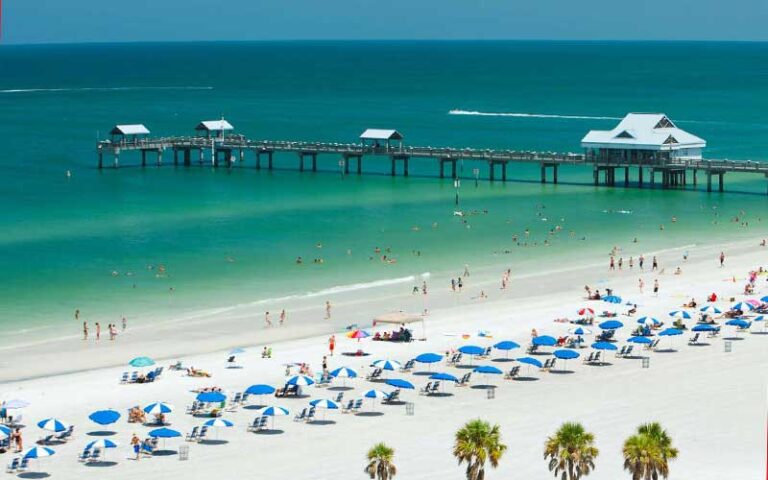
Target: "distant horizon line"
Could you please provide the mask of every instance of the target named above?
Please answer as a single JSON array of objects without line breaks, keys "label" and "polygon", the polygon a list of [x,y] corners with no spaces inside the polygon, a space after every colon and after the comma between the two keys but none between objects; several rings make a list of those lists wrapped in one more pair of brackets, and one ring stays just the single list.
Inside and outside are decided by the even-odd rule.
[{"label": "distant horizon line", "polygon": [[18,42],[0,40],[0,48],[13,46],[17,47],[26,46],[74,46],[97,45],[122,45],[155,44],[235,44],[260,43],[266,44],[291,43],[374,43],[382,44],[389,43],[533,43],[601,44],[637,44],[641,43],[658,44],[759,44],[768,43],[768,39],[764,40],[670,39],[571,39],[482,39],[465,38],[467,39],[264,39],[242,40],[149,40],[125,41],[37,42]]}]

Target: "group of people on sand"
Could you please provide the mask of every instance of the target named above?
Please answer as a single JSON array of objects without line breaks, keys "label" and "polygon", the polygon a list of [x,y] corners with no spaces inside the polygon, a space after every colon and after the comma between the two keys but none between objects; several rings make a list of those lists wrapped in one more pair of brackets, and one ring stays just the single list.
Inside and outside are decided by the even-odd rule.
[{"label": "group of people on sand", "polygon": [[[115,340],[118,334],[117,325],[110,323],[107,328],[110,340]],[[83,340],[88,340],[89,336],[89,326],[87,321],[83,321]],[[95,338],[97,341],[100,340],[101,332],[101,325],[99,322],[95,322]],[[121,320],[123,333],[127,328],[127,320],[124,315]],[[75,320],[79,321],[80,317],[80,310],[76,309],[74,314]]]},{"label": "group of people on sand", "polygon": [[[269,328],[273,326],[270,311],[266,311],[264,319],[266,328]],[[279,321],[278,325],[280,326],[284,325],[287,315],[286,310],[282,309],[279,315]]]}]

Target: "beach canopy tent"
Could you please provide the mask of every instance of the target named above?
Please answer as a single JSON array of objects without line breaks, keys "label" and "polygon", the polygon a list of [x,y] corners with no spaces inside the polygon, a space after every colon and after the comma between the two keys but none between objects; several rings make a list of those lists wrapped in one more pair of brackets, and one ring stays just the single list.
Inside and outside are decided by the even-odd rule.
[{"label": "beach canopy tent", "polygon": [[217,137],[223,137],[224,133],[225,132],[234,130],[234,126],[224,119],[223,118],[219,120],[214,120],[202,121],[195,127],[195,131],[199,134],[206,136],[208,138],[212,136]]},{"label": "beach canopy tent", "polygon": [[142,124],[132,124],[128,125],[115,125],[110,132],[113,142],[128,141],[134,141],[144,136],[149,135],[150,131]]},{"label": "beach canopy tent", "polygon": [[420,322],[422,327],[422,338],[419,340],[426,340],[424,318],[422,315],[406,313],[407,312],[398,311],[400,312],[392,312],[383,314],[378,316],[373,319],[373,328],[380,324],[389,325],[389,324],[396,325],[406,325]]},{"label": "beach canopy tent", "polygon": [[391,141],[397,141],[400,148],[402,145],[403,135],[396,130],[390,129],[366,129],[359,137],[364,145],[369,145],[377,147],[381,147],[381,142],[385,142],[388,150],[391,146]]}]

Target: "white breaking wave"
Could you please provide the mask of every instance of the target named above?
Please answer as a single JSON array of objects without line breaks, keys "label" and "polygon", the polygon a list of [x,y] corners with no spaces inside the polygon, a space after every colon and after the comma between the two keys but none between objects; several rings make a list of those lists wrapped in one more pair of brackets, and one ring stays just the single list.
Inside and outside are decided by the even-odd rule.
[{"label": "white breaking wave", "polygon": [[597,116],[571,115],[542,114],[532,113],[508,112],[486,112],[455,109],[449,110],[449,115],[483,116],[496,117],[534,118],[556,119],[601,120],[621,120],[621,117]]},{"label": "white breaking wave", "polygon": [[27,93],[52,92],[78,92],[101,91],[130,91],[153,90],[213,90],[213,86],[167,86],[145,87],[132,87],[92,87],[70,88],[44,88],[8,89],[0,90],[0,93],[8,94]]}]

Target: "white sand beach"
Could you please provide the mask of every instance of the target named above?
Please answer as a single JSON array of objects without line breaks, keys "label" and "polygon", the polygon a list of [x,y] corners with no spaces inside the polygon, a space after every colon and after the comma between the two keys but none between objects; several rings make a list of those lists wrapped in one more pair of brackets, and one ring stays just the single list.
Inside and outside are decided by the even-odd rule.
[{"label": "white sand beach", "polygon": [[[500,278],[507,265],[498,265],[498,272],[472,272],[461,295],[450,292],[448,279],[431,277],[428,303],[407,284],[389,287],[371,299],[357,292],[290,302],[287,325],[265,329],[262,305],[248,306],[195,319],[149,325],[137,320],[115,341],[83,341],[64,327],[62,338],[4,348],[1,374],[3,399],[21,398],[31,403],[22,411],[25,449],[45,433],[35,423],[51,416],[75,425],[75,436],[65,444],[52,446],[56,455],[31,464],[55,478],[251,478],[364,479],[365,451],[380,440],[396,449],[397,479],[464,478],[464,471],[451,455],[454,431],[467,421],[478,417],[499,424],[508,449],[497,470],[487,471],[487,478],[551,479],[543,454],[544,440],[564,421],[580,421],[595,435],[600,454],[590,480],[630,478],[622,469],[621,445],[640,423],[658,420],[668,431],[681,455],[670,464],[671,478],[758,480],[766,472],[766,373],[768,366],[768,335],[741,333],[726,353],[723,338],[733,336],[734,329],[723,325],[721,334],[700,346],[688,346],[689,333],[661,340],[661,347],[674,346],[675,352],[649,352],[636,345],[637,358],[618,358],[606,351],[609,365],[585,365],[580,358],[568,362],[569,375],[532,370],[535,382],[473,376],[473,383],[495,384],[495,398],[489,399],[484,389],[446,385],[447,397],[428,397],[406,389],[401,398],[414,404],[414,415],[407,415],[404,405],[374,405],[379,417],[327,412],[329,424],[294,422],[292,417],[316,398],[334,398],[338,392],[312,386],[304,388],[307,398],[263,398],[223,415],[236,426],[217,431],[221,444],[186,443],[183,439],[167,440],[167,448],[189,445],[189,459],[181,462],[176,455],[132,460],[129,442],[133,432],[143,438],[151,428],[126,422],[129,407],[161,401],[175,405],[169,426],[185,434],[206,420],[184,413],[198,387],[219,386],[230,396],[254,384],[284,385],[286,363],[307,362],[318,373],[330,331],[338,340],[336,356],[328,357],[329,369],[348,365],[364,377],[372,360],[388,358],[404,362],[423,352],[442,353],[469,343],[487,347],[501,340],[514,340],[524,347],[509,354],[522,357],[533,327],[542,335],[564,336],[572,325],[552,321],[556,318],[577,318],[576,309],[586,305],[600,311],[614,308],[606,303],[584,300],[584,284],[614,292],[638,305],[637,315],[617,317],[626,325],[616,333],[621,347],[641,315],[653,316],[672,326],[668,313],[694,298],[701,304],[712,291],[720,297],[716,305],[725,311],[736,300],[768,296],[767,276],[759,275],[754,295],[742,295],[748,271],[768,266],[768,251],[754,242],[690,249],[690,258],[683,263],[681,251],[671,250],[658,255],[664,274],[649,272],[651,253],[647,253],[644,274],[635,269],[609,272],[605,258],[585,259],[582,267],[553,272],[515,272],[506,291],[499,291]],[[405,344],[346,339],[344,327],[353,323],[368,328],[374,316],[390,311],[420,312],[426,305],[430,311],[425,322],[426,339]],[[109,429],[120,446],[106,454],[118,464],[104,467],[79,463],[76,458],[87,442],[100,438],[87,432]],[[130,358],[148,355],[166,368],[160,379],[150,384],[119,384]],[[279,434],[249,433],[245,428],[257,414],[256,403],[285,406],[292,415],[274,419]],[[106,429],[87,420],[92,411],[113,407],[124,416]],[[359,378],[345,382],[355,389],[344,393],[344,403],[372,387],[391,392],[391,387]],[[212,373],[211,378],[193,378],[167,368],[175,359]],[[422,388],[429,377],[412,373],[389,372],[390,378],[403,378]],[[237,345],[247,350],[237,358],[241,368],[226,368],[227,351]],[[495,350],[490,358],[473,362],[509,370],[515,363],[492,361],[505,354]],[[430,368],[459,376],[472,368],[458,368],[439,363]],[[334,304],[331,320],[322,320],[325,299]],[[362,348],[371,356],[349,357],[338,354]],[[261,349],[269,344],[274,358],[261,359]],[[724,269],[718,267],[717,256],[722,249],[727,255]],[[651,292],[654,278],[661,283],[658,297]],[[640,295],[637,285],[642,276],[646,290]],[[763,324],[755,322],[751,332],[762,332]],[[642,355],[650,358],[649,368],[642,368]],[[415,337],[422,337],[421,326],[414,326]],[[490,298],[476,299],[481,288]],[[477,337],[479,331],[487,331],[492,338]],[[584,358],[592,349],[579,350]],[[672,274],[679,265],[683,274]],[[471,335],[466,341],[456,334]],[[417,363],[415,371],[427,369]]]}]

